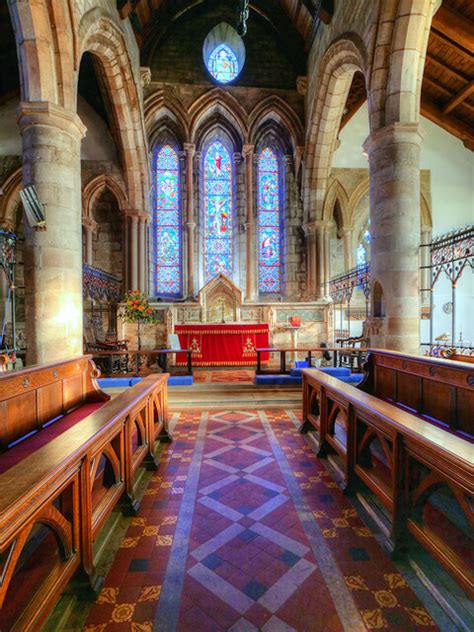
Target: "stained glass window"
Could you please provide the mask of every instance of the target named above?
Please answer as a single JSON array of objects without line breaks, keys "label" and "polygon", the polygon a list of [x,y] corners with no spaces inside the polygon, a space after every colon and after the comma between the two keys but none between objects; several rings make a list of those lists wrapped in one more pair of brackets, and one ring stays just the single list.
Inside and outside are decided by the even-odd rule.
[{"label": "stained glass window", "polygon": [[169,145],[164,145],[155,155],[155,227],[156,280],[156,296],[177,297],[181,296],[182,290],[180,215],[179,178],[179,165],[177,152]]},{"label": "stained glass window", "polygon": [[208,61],[208,70],[215,79],[221,83],[227,83],[233,80],[239,73],[239,66],[236,56],[230,47],[225,44],[221,44],[216,47],[210,55]]},{"label": "stained glass window", "polygon": [[228,276],[232,275],[233,261],[232,230],[233,191],[232,172],[232,164],[230,154],[224,145],[219,141],[214,141],[207,150],[204,159],[204,270],[206,282],[221,272]]},{"label": "stained glass window", "polygon": [[369,229],[370,225],[370,219],[369,224],[367,228],[362,235],[362,239],[358,246],[356,253],[357,266],[365,265],[369,259],[368,254],[369,254],[370,240],[370,233]]},{"label": "stained glass window", "polygon": [[265,147],[260,155],[258,165],[258,237],[259,259],[259,291],[263,293],[274,292],[280,292],[281,286],[281,252],[280,233],[281,227],[280,210],[279,167],[277,156],[271,148]]}]

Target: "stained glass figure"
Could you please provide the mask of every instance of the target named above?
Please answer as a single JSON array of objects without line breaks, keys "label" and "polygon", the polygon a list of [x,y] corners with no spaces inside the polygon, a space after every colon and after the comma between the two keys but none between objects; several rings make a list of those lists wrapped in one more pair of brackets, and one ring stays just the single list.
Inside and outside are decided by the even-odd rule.
[{"label": "stained glass figure", "polygon": [[216,47],[210,55],[208,61],[208,70],[215,79],[221,83],[227,83],[236,78],[239,72],[239,65],[236,56],[230,47],[225,44],[221,44]]},{"label": "stained glass figure", "polygon": [[204,270],[206,282],[221,272],[228,276],[232,275],[233,263],[232,228],[233,192],[232,164],[230,154],[224,145],[218,141],[214,141],[207,150],[204,159]]},{"label": "stained glass figure", "polygon": [[364,231],[361,242],[359,244],[356,253],[356,257],[357,265],[360,266],[367,264],[368,258],[370,243],[371,238],[369,229],[370,225],[370,219],[369,224],[366,230]]},{"label": "stained glass figure", "polygon": [[267,147],[260,154],[258,166],[258,237],[259,259],[259,291],[263,293],[280,292],[281,286],[281,234],[279,176],[279,166],[277,156],[271,148]]},{"label": "stained glass figure", "polygon": [[164,145],[155,155],[155,223],[156,287],[157,296],[177,298],[181,296],[182,288],[181,245],[179,183],[179,165],[177,152],[169,145]]}]

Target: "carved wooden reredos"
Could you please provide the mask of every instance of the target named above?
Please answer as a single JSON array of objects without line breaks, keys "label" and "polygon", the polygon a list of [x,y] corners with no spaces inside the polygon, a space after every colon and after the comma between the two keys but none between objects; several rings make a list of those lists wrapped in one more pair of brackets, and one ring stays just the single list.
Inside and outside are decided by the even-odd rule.
[{"label": "carved wooden reredos", "polygon": [[229,323],[236,322],[240,322],[240,310],[243,299],[242,291],[223,274],[219,274],[202,288],[199,293],[199,302],[202,307],[202,314],[203,322],[224,322]]}]

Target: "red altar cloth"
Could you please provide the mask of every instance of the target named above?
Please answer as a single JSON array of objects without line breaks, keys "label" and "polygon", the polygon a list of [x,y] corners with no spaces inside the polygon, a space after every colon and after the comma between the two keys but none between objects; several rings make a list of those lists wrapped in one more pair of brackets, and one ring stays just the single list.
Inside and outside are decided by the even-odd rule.
[{"label": "red altar cloth", "polygon": [[[257,356],[255,349],[261,347],[268,347],[269,341],[269,331],[268,324],[191,324],[187,325],[175,325],[175,332],[179,337],[181,348],[188,348],[192,350],[192,358],[193,366],[247,366],[256,364]],[[186,355],[177,353],[175,362],[180,366],[186,366]],[[269,353],[262,353],[262,362],[268,362]]]}]

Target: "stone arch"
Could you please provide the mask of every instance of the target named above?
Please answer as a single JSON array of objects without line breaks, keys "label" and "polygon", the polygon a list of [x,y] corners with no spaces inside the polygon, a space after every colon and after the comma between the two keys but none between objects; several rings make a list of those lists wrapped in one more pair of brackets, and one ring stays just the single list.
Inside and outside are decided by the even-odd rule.
[{"label": "stone arch", "polygon": [[147,136],[151,146],[153,137],[158,133],[157,131],[161,126],[164,119],[167,126],[171,128],[180,139],[181,143],[188,142],[190,134],[187,110],[176,96],[165,89],[156,91],[145,100],[144,107],[145,126],[147,131]]},{"label": "stone arch", "polygon": [[427,47],[432,17],[441,3],[441,0],[408,0],[402,3],[395,0],[388,0],[382,4],[376,32],[371,77],[377,77],[377,84],[369,85],[369,110],[370,126],[372,131],[396,122],[409,123],[417,123],[419,119],[421,86]]},{"label": "stone arch", "polygon": [[205,122],[210,119],[213,120],[219,119],[230,122],[230,128],[237,130],[243,144],[248,137],[247,115],[244,109],[235,97],[219,88],[215,88],[200,97],[193,103],[189,109],[190,131],[190,142],[198,144],[197,137]]},{"label": "stone arch", "polygon": [[8,4],[15,34],[20,70],[21,97],[23,101],[46,101],[73,110],[75,101],[74,71],[78,63],[75,8],[72,2],[52,2],[48,0],[38,0],[34,2],[9,2]]},{"label": "stone arch", "polygon": [[128,200],[122,184],[115,178],[107,174],[102,174],[93,178],[83,187],[82,198],[82,210],[83,220],[93,220],[92,212],[97,199],[103,191],[107,189],[113,194],[117,201],[119,207],[122,212],[128,208]]},{"label": "stone arch", "polygon": [[319,66],[319,75],[316,87],[315,96],[308,118],[308,128],[305,154],[304,199],[306,212],[310,220],[317,220],[322,218],[325,194],[333,154],[343,112],[354,73],[359,70],[366,77],[367,56],[365,46],[361,39],[356,35],[349,33],[334,41],[327,49]]},{"label": "stone arch", "polygon": [[255,153],[259,153],[265,144],[271,144],[277,148],[281,154],[291,156],[293,153],[294,146],[289,131],[278,122],[274,120],[267,120],[262,122],[262,123],[256,131],[252,139],[252,143],[255,148]]},{"label": "stone arch", "polygon": [[84,15],[79,26],[81,56],[85,52],[90,52],[97,63],[96,68],[100,84],[105,85],[112,113],[112,124],[114,135],[118,142],[130,206],[135,211],[147,211],[149,180],[146,135],[141,101],[136,81],[134,81],[133,65],[129,55],[123,33],[112,20],[102,14],[99,9],[93,9]]},{"label": "stone arch", "polygon": [[256,145],[258,136],[261,129],[267,122],[276,122],[283,130],[287,130],[287,134],[290,137],[293,151],[303,143],[304,131],[301,121],[295,112],[281,97],[274,95],[264,99],[254,107],[249,116],[249,143]]},{"label": "stone arch", "polygon": [[22,168],[20,167],[9,175],[2,185],[3,194],[0,198],[0,226],[14,231],[17,219],[16,214],[20,201],[19,193],[22,186]]},{"label": "stone arch", "polygon": [[330,222],[334,214],[334,209],[337,202],[340,210],[340,221],[336,220],[338,231],[348,227],[351,222],[349,203],[349,196],[343,186],[338,179],[334,179],[330,185],[327,191],[324,203],[322,220],[326,222]]},{"label": "stone arch", "polygon": [[424,228],[428,229],[432,229],[433,225],[432,217],[431,206],[423,190],[422,189],[420,199],[421,197],[421,223],[422,229]]}]

